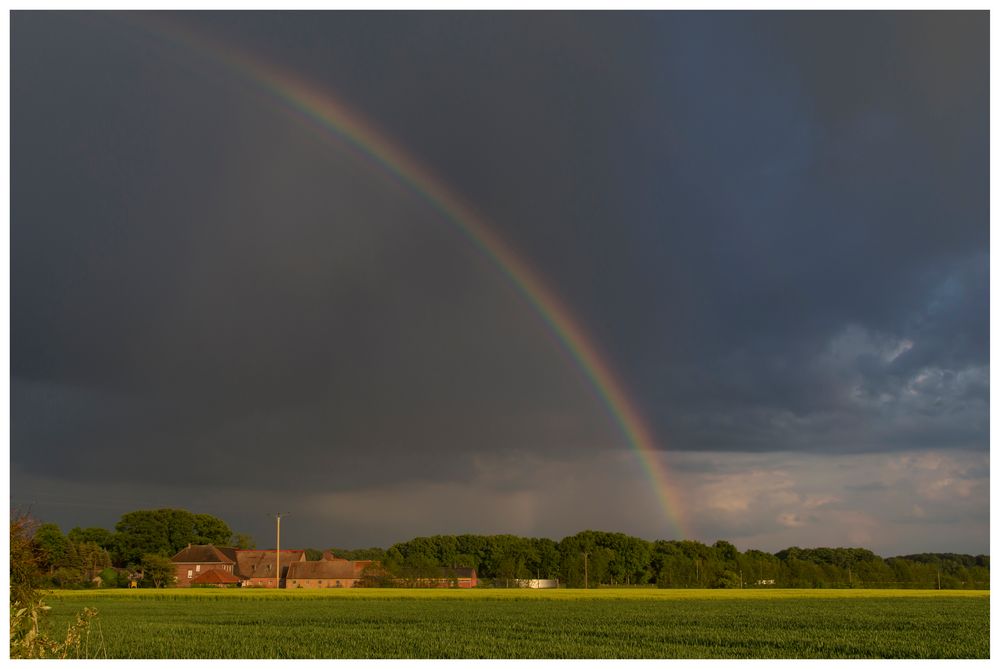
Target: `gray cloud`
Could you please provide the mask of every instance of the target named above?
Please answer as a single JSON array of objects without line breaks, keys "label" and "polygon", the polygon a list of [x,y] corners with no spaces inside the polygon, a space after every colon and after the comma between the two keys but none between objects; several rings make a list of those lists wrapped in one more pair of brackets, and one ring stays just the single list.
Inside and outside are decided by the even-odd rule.
[{"label": "gray cloud", "polygon": [[345,490],[311,484],[284,491],[249,486],[232,478],[217,485],[180,489],[175,485],[137,484],[120,477],[96,491],[86,483],[61,481],[16,471],[14,491],[47,518],[60,517],[66,525],[113,524],[127,503],[140,507],[191,506],[227,519],[236,530],[251,532],[262,546],[272,540],[273,520],[266,512],[292,511],[282,528],[283,543],[315,547],[385,545],[425,533],[510,533],[557,538],[588,528],[625,532],[651,540],[679,538],[678,529],[669,517],[678,513],[694,535],[705,541],[731,540],[740,548],[776,551],[789,546],[863,546],[884,556],[929,551],[984,553],[989,552],[988,456],[980,451],[911,451],[853,456],[782,453],[685,452],[662,456],[676,504],[668,514],[660,505],[645,468],[632,453],[591,451],[569,457],[553,457],[524,452],[501,455],[477,454],[466,462],[465,477],[415,480],[385,479]]}]

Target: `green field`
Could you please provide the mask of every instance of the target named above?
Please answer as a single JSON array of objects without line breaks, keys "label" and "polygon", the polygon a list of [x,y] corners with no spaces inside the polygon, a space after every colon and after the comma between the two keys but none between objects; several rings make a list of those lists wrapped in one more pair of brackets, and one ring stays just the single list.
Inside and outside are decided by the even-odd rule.
[{"label": "green field", "polygon": [[84,605],[99,609],[87,643],[89,656],[118,658],[989,658],[989,591],[837,590],[652,590],[623,589],[534,591],[520,590],[347,590],[338,591],[174,590],[61,591],[47,594],[53,627],[61,630]]}]

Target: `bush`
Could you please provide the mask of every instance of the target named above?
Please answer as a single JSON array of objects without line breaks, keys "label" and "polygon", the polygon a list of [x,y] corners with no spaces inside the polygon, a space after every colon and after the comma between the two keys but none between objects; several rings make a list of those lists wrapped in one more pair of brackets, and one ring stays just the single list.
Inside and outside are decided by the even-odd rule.
[{"label": "bush", "polygon": [[101,581],[101,587],[112,588],[118,587],[122,585],[118,571],[112,568],[106,568],[99,573],[99,577]]},{"label": "bush", "polygon": [[713,583],[712,587],[715,588],[732,589],[741,587],[741,580],[739,575],[730,570],[724,570],[719,576],[717,580]]},{"label": "bush", "polygon": [[[43,625],[44,616],[50,610],[43,601],[37,587],[40,581],[37,558],[33,549],[31,534],[36,524],[26,516],[15,516],[10,522],[10,655],[11,659],[72,658],[86,657],[90,654],[89,637],[91,622],[97,615],[97,610],[90,608],[84,608],[69,627],[64,640],[60,641],[50,638]],[[104,649],[102,643],[97,653]]]}]

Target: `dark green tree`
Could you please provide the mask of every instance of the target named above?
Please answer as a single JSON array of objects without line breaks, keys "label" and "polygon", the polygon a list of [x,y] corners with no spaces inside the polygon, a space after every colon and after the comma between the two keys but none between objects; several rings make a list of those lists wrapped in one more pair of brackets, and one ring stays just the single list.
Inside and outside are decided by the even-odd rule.
[{"label": "dark green tree", "polygon": [[229,545],[239,549],[256,549],[256,543],[251,535],[243,533],[234,533],[229,541]]},{"label": "dark green tree", "polygon": [[38,552],[39,564],[46,571],[51,574],[57,567],[65,567],[69,554],[71,543],[62,533],[57,524],[45,523],[38,526],[34,533],[33,542]]},{"label": "dark green tree", "polygon": [[106,550],[111,550],[114,545],[114,537],[113,533],[106,529],[98,527],[91,527],[85,528],[73,527],[67,535],[67,538],[74,543],[92,543],[97,545]]},{"label": "dark green tree", "polygon": [[122,565],[139,563],[143,555],[152,554],[170,557],[189,544],[208,543],[226,545],[232,536],[232,532],[224,521],[205,514],[194,514],[186,510],[165,508],[152,510],[140,510],[124,514],[116,525],[115,546],[114,550],[116,563]]},{"label": "dark green tree", "polygon": [[142,557],[140,564],[143,574],[143,582],[156,588],[167,587],[174,583],[176,576],[176,568],[173,562],[168,558],[161,555],[153,554],[147,554]]},{"label": "dark green tree", "polygon": [[387,551],[383,548],[373,547],[372,548],[354,549],[332,548],[329,549],[332,554],[337,557],[350,560],[376,560],[381,561],[385,559]]},{"label": "dark green tree", "polygon": [[194,538],[190,541],[196,544],[212,544],[218,546],[227,546],[233,534],[232,531],[226,522],[216,517],[206,514],[193,514],[193,528]]}]

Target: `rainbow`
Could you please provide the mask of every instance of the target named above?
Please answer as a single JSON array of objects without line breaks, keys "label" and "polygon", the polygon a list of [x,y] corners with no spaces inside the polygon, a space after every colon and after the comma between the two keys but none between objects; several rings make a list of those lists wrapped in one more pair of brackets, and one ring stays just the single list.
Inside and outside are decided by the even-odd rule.
[{"label": "rainbow", "polygon": [[660,457],[651,431],[635,408],[622,383],[580,323],[531,267],[469,206],[430,171],[328,92],[311,85],[293,73],[262,61],[230,45],[222,45],[161,14],[143,13],[140,22],[173,45],[206,56],[268,96],[271,100],[292,111],[303,121],[325,138],[348,143],[411,190],[437,211],[504,274],[554,334],[594,389],[639,460],[650,481],[665,515],[682,538],[690,537],[680,513],[681,506]]}]

